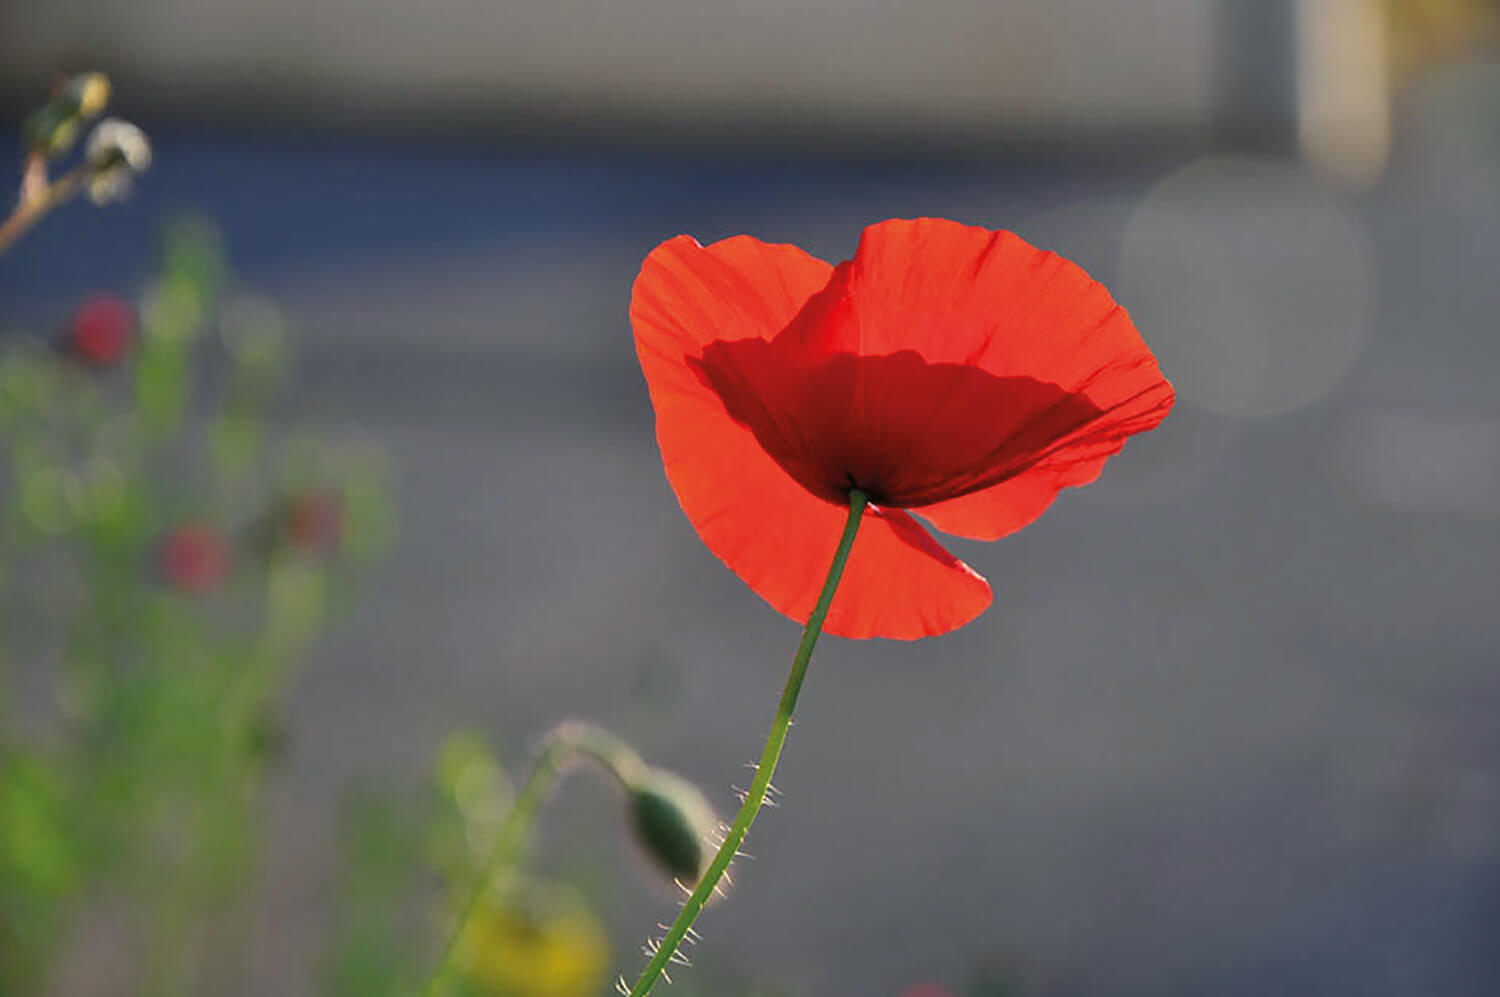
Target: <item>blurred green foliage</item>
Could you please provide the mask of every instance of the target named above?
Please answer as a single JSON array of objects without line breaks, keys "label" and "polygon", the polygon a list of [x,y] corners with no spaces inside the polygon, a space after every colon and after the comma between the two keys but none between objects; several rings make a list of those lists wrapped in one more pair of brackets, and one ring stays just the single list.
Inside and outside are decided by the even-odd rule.
[{"label": "blurred green foliage", "polygon": [[[395,997],[418,993],[431,970],[434,943],[441,940],[477,878],[515,798],[513,782],[480,734],[461,730],[449,736],[440,749],[430,784],[417,794],[398,798],[389,788],[352,794],[344,808],[341,832],[337,941],[332,961],[330,991],[338,997]],[[610,952],[606,931],[588,901],[576,888],[522,872],[495,882],[458,943],[458,974],[442,989],[446,997],[592,997],[605,991]]]},{"label": "blurred green foliage", "polygon": [[111,297],[84,303],[64,330],[49,339],[6,340],[0,359],[0,994],[37,995],[96,956],[84,936],[103,932],[124,955],[111,969],[120,993],[173,994],[217,992],[244,941],[243,895],[255,869],[263,788],[283,746],[278,701],[306,647],[385,545],[391,526],[380,456],[280,429],[274,409],[286,379],[292,342],[274,305],[233,292],[218,234],[210,224],[190,217],[164,231],[158,271],[134,302]]},{"label": "blurred green foliage", "polygon": [[[234,290],[218,232],[203,219],[183,218],[164,230],[156,273],[134,300],[107,296],[80,303],[70,322],[51,337],[0,341],[0,997],[52,993],[64,978],[108,979],[107,992],[155,996],[246,991],[247,893],[256,871],[265,784],[288,748],[279,703],[307,648],[385,549],[393,528],[381,457],[286,425],[277,412],[292,360],[293,338],[274,303]],[[341,813],[332,946],[318,990],[340,997],[399,997],[421,989],[516,800],[516,786],[483,737],[462,731],[444,741],[430,781],[414,796],[382,786],[348,794]],[[493,882],[455,945],[457,971],[442,989],[449,997],[586,997],[606,992],[614,957],[600,916],[614,883],[612,871],[590,882],[585,856],[573,855],[567,883],[516,869]],[[695,879],[717,818],[700,790],[668,771],[646,768],[626,746],[638,769],[619,828],[672,877]],[[797,997],[760,967],[719,966],[680,973],[676,991],[684,996]],[[636,688],[637,709],[649,720],[681,704],[677,662],[652,654]],[[975,984],[974,997],[1018,992],[991,981]]]}]

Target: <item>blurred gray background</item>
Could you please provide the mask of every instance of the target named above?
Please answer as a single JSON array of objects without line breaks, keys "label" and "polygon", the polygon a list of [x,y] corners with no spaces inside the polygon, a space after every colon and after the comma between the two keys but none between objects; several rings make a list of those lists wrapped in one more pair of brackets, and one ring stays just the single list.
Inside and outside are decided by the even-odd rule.
[{"label": "blurred gray background", "polygon": [[[700,545],[663,479],[626,316],[630,281],[653,244],[684,231],[706,241],[742,231],[845,259],[868,221],[929,213],[1011,230],[1081,262],[1129,307],[1181,397],[1174,415],[1023,533],[995,544],[951,544],[995,585],[996,606],[963,631],[917,644],[825,640],[814,663],[778,782],[785,802],[757,823],[733,899],[705,915],[698,963],[768,976],[797,994],[897,994],[908,982],[999,975],[1036,995],[1500,993],[1500,626],[1495,558],[1500,552],[1500,76],[1488,3],[1351,0],[1025,0],[467,3],[9,1],[0,8],[0,106],[20,113],[58,71],[98,67],[115,77],[118,106],[156,138],[157,164],[131,202],[100,216],[78,206],[43,224],[0,267],[0,327],[56,322],[79,292],[133,287],[159,219],[187,207],[219,220],[243,284],[278,300],[301,333],[300,406],[328,426],[387,446],[398,477],[401,541],[355,613],[320,648],[290,704],[293,755],[277,793],[249,994],[309,993],[325,932],[333,801],[355,777],[417,778],[448,729],[481,726],[516,768],[550,724],[570,714],[600,721],[708,788],[726,812],[763,737],[798,629],[765,606]],[[541,864],[631,864],[626,844],[600,835],[614,803],[580,785],[548,812]],[[608,913],[622,969],[672,899],[626,874]]]}]

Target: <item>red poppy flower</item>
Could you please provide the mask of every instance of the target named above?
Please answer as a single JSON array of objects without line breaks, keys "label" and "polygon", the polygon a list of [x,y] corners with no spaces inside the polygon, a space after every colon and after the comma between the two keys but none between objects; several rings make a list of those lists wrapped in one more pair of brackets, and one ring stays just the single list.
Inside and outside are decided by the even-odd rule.
[{"label": "red poppy flower", "polygon": [[188,594],[200,595],[217,589],[228,572],[232,556],[229,545],[218,531],[209,526],[201,524],[187,524],[176,528],[166,538],[161,551],[161,566],[167,580],[175,589]]},{"label": "red poppy flower", "polygon": [[774,608],[800,622],[808,619],[846,518],[849,490],[858,487],[871,501],[825,624],[826,632],[849,637],[915,638],[952,631],[977,616],[992,600],[986,580],[935,542],[913,513],[944,532],[979,539],[997,539],[1036,520],[1062,488],[1091,483],[1129,436],[1158,425],[1173,404],[1173,390],[1123,309],[1084,270],[1013,235],[936,219],[882,221],[865,229],[854,258],[834,267],[794,247],[738,236],[704,247],[686,235],[664,242],[648,256],[634,285],[631,316],[639,358],[649,387],[667,476],[686,514],[708,547]]},{"label": "red poppy flower", "polygon": [[75,311],[68,332],[68,342],[74,354],[84,362],[96,366],[108,366],[118,361],[124,353],[134,326],[135,314],[130,304],[115,296],[102,295],[88,300]]}]

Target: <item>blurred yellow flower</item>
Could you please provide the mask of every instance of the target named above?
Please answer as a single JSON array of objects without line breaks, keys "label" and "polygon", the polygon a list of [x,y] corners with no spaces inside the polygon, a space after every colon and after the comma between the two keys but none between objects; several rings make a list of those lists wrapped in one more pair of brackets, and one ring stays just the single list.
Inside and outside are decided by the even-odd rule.
[{"label": "blurred yellow flower", "polygon": [[1398,79],[1407,77],[1433,63],[1459,58],[1494,38],[1497,16],[1493,0],[1384,0],[1390,34],[1389,46],[1392,65]]},{"label": "blurred yellow flower", "polygon": [[610,956],[608,938],[598,918],[579,898],[564,890],[529,885],[515,888],[489,901],[474,914],[461,941],[457,959],[472,991],[497,997],[594,997],[602,990]]}]

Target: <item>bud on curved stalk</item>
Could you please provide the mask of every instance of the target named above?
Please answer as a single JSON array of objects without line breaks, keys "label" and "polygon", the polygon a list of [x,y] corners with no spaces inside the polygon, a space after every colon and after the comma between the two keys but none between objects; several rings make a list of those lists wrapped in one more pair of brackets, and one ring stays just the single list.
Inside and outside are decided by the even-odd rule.
[{"label": "bud on curved stalk", "polygon": [[538,812],[564,771],[581,761],[593,762],[625,790],[628,820],[633,834],[652,863],[679,883],[697,883],[714,851],[708,839],[719,826],[717,814],[696,786],[672,772],[648,766],[628,743],[594,724],[570,719],[555,726],[544,739],[541,752],[495,834],[466,900],[459,907],[455,925],[422,992],[429,997],[442,992],[458,957],[461,942],[488,899],[521,881],[514,876]]},{"label": "bud on curved stalk", "polygon": [[712,854],[709,839],[720,824],[717,813],[696,785],[670,771],[651,767],[629,790],[630,819],[635,838],[652,862],[670,878],[691,887],[700,879]]}]

